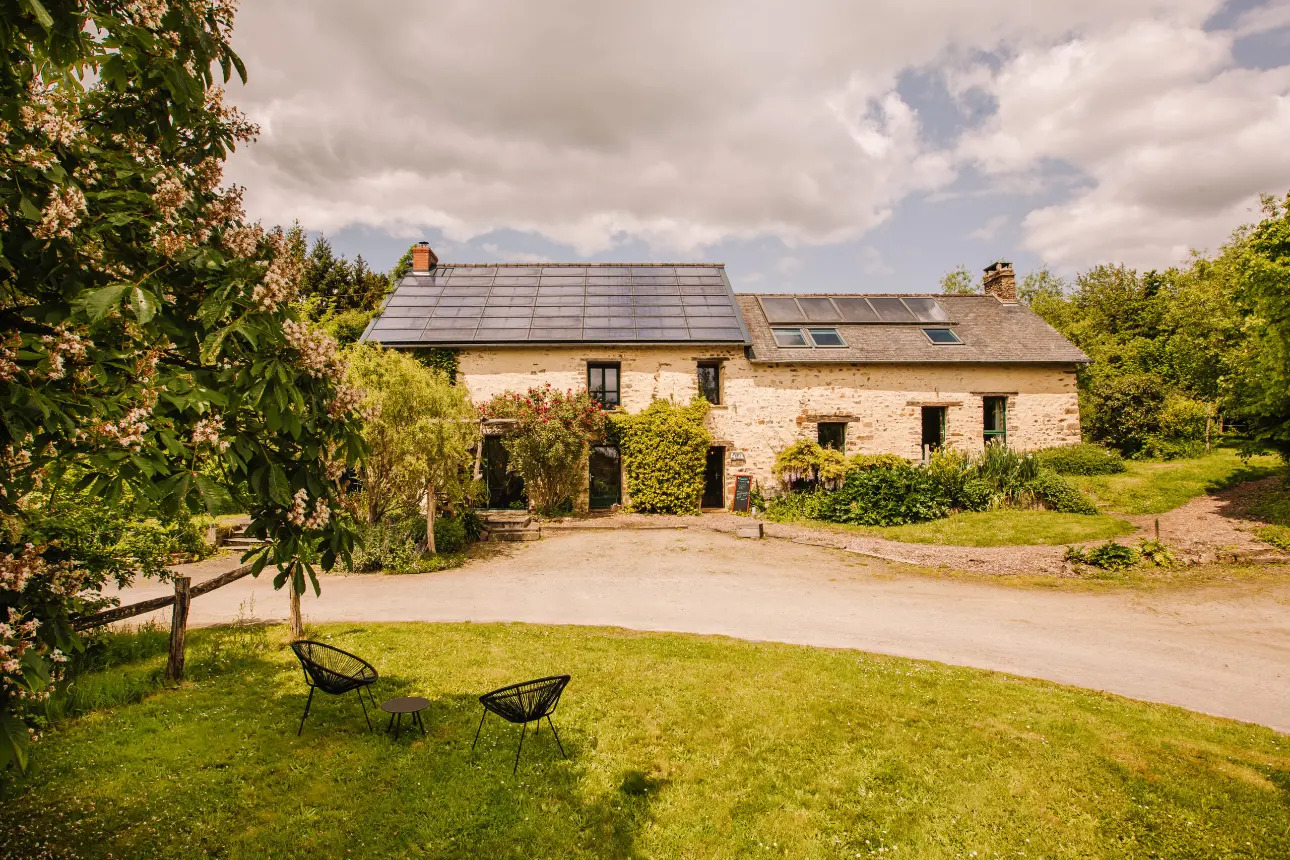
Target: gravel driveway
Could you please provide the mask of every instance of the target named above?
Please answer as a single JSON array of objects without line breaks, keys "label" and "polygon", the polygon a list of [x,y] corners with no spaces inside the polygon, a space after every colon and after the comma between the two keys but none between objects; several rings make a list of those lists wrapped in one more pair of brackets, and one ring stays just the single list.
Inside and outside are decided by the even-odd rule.
[{"label": "gravel driveway", "polygon": [[[454,571],[421,575],[358,575],[325,577],[321,599],[308,594],[303,606],[307,621],[509,621],[551,624],[608,625],[645,630],[690,632],[870,651],[1003,671],[1160,702],[1290,730],[1290,584],[1179,591],[1163,594],[1046,592],[901,575],[897,565],[833,549],[773,540],[753,542],[706,529],[570,531],[529,544],[504,545],[497,555]],[[285,619],[287,600],[266,578],[245,579],[193,601],[193,624],[224,623],[253,608],[257,619]],[[167,587],[151,584],[122,595],[125,603],[166,593]],[[195,582],[228,567],[214,560],[193,571]]]}]

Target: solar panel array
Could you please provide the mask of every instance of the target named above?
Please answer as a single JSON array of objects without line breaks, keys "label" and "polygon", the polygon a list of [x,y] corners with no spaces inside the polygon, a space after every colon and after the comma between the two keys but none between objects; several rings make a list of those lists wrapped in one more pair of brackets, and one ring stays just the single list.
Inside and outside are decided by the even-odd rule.
[{"label": "solar panel array", "polygon": [[934,298],[910,297],[843,297],[807,296],[795,297],[780,296],[759,298],[768,322],[773,325],[800,323],[864,324],[895,323],[943,323],[949,321],[949,316]]},{"label": "solar panel array", "polygon": [[404,277],[366,336],[369,340],[388,343],[607,342],[746,342],[747,336],[721,266],[612,265],[446,266]]}]

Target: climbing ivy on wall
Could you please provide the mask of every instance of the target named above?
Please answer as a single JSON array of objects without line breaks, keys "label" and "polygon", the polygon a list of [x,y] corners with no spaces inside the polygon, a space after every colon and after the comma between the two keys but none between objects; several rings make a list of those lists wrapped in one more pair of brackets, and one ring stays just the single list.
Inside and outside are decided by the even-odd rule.
[{"label": "climbing ivy on wall", "polygon": [[459,366],[457,351],[450,348],[434,347],[427,349],[416,350],[414,354],[420,363],[427,367],[444,372],[452,384],[456,383]]},{"label": "climbing ivy on wall", "polygon": [[704,398],[697,397],[688,405],[682,406],[671,401],[655,400],[639,414],[613,416],[614,431],[622,454],[631,510],[646,513],[694,514],[699,512],[704,483],[704,468],[712,437],[703,423],[710,405]]}]

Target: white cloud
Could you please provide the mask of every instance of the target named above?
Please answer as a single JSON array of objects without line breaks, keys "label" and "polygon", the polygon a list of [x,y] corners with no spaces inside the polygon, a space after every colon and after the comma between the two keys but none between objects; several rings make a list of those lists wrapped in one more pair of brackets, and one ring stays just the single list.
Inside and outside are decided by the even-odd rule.
[{"label": "white cloud", "polygon": [[968,234],[970,238],[986,241],[993,239],[1008,222],[1008,217],[1005,215],[998,215],[990,218]]},{"label": "white cloud", "polygon": [[1144,267],[1161,267],[1183,260],[1191,247],[1215,248],[1237,224],[1249,219],[1261,192],[1284,192],[1290,171],[1290,65],[1268,70],[1232,68],[1232,33],[1203,31],[1192,24],[1142,21],[1112,33],[1076,38],[1052,48],[1019,51],[982,85],[999,107],[982,128],[962,138],[959,155],[998,177],[1040,174],[1051,159],[1075,166],[1090,180],[1066,200],[1030,212],[1023,221],[1026,246],[1041,257],[1072,267],[1113,259]]},{"label": "white cloud", "polygon": [[[1125,66],[1099,48],[1145,19],[1167,21],[1180,32],[1197,32],[1219,0],[1087,0],[1079,4],[939,0],[887,5],[781,0],[608,4],[589,0],[431,3],[256,0],[241,12],[235,41],[251,72],[251,84],[233,97],[265,127],[261,143],[235,155],[229,174],[247,185],[251,214],[275,222],[298,217],[313,230],[366,225],[411,238],[437,227],[453,241],[465,241],[500,227],[530,231],[591,254],[632,238],[684,254],[732,237],[776,236],[790,247],[855,239],[886,219],[909,194],[947,188],[968,155],[998,171],[1033,171],[1035,152],[1098,164],[1141,139],[1159,117],[1129,122],[1130,106],[1196,74],[1217,75],[1225,55],[1204,37],[1163,37],[1140,47],[1119,45],[1138,59],[1129,66],[1152,86],[1124,81],[1131,93],[1074,93],[1116,117],[1117,131],[1097,129],[1102,118],[1074,105],[1045,103],[1044,93],[1073,94],[1065,79],[1104,79],[1087,71]],[[988,139],[958,155],[928,143],[920,113],[894,89],[901,70],[942,64],[1001,47],[1014,55],[1000,75],[984,74],[1002,108]],[[1077,44],[1049,48],[1072,32],[1089,34]],[[1026,71],[1046,77],[1029,83],[1017,76]],[[1079,141],[1091,131],[1096,153]]]}]

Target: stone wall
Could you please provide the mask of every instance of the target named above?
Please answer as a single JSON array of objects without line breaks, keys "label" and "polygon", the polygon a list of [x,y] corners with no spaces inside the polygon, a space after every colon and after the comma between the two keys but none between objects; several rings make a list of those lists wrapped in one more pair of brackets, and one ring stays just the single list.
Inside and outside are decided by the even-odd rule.
[{"label": "stone wall", "polygon": [[949,446],[974,452],[983,448],[983,396],[1007,396],[1007,441],[1013,448],[1030,449],[1079,441],[1080,433],[1074,367],[970,365],[752,364],[739,347],[682,347],[591,348],[571,346],[495,348],[486,350],[461,349],[459,376],[478,404],[506,390],[519,391],[547,383],[562,389],[585,387],[587,362],[619,362],[623,409],[637,412],[655,398],[671,398],[685,403],[697,393],[697,361],[722,359],[722,404],[713,408],[708,419],[715,444],[726,446],[727,505],[737,475],[749,475],[763,488],[773,488],[772,466],[776,452],[799,438],[815,439],[819,421],[847,421],[846,453],[894,453],[913,460],[921,456],[922,406],[943,406],[946,410],[946,435]]}]

